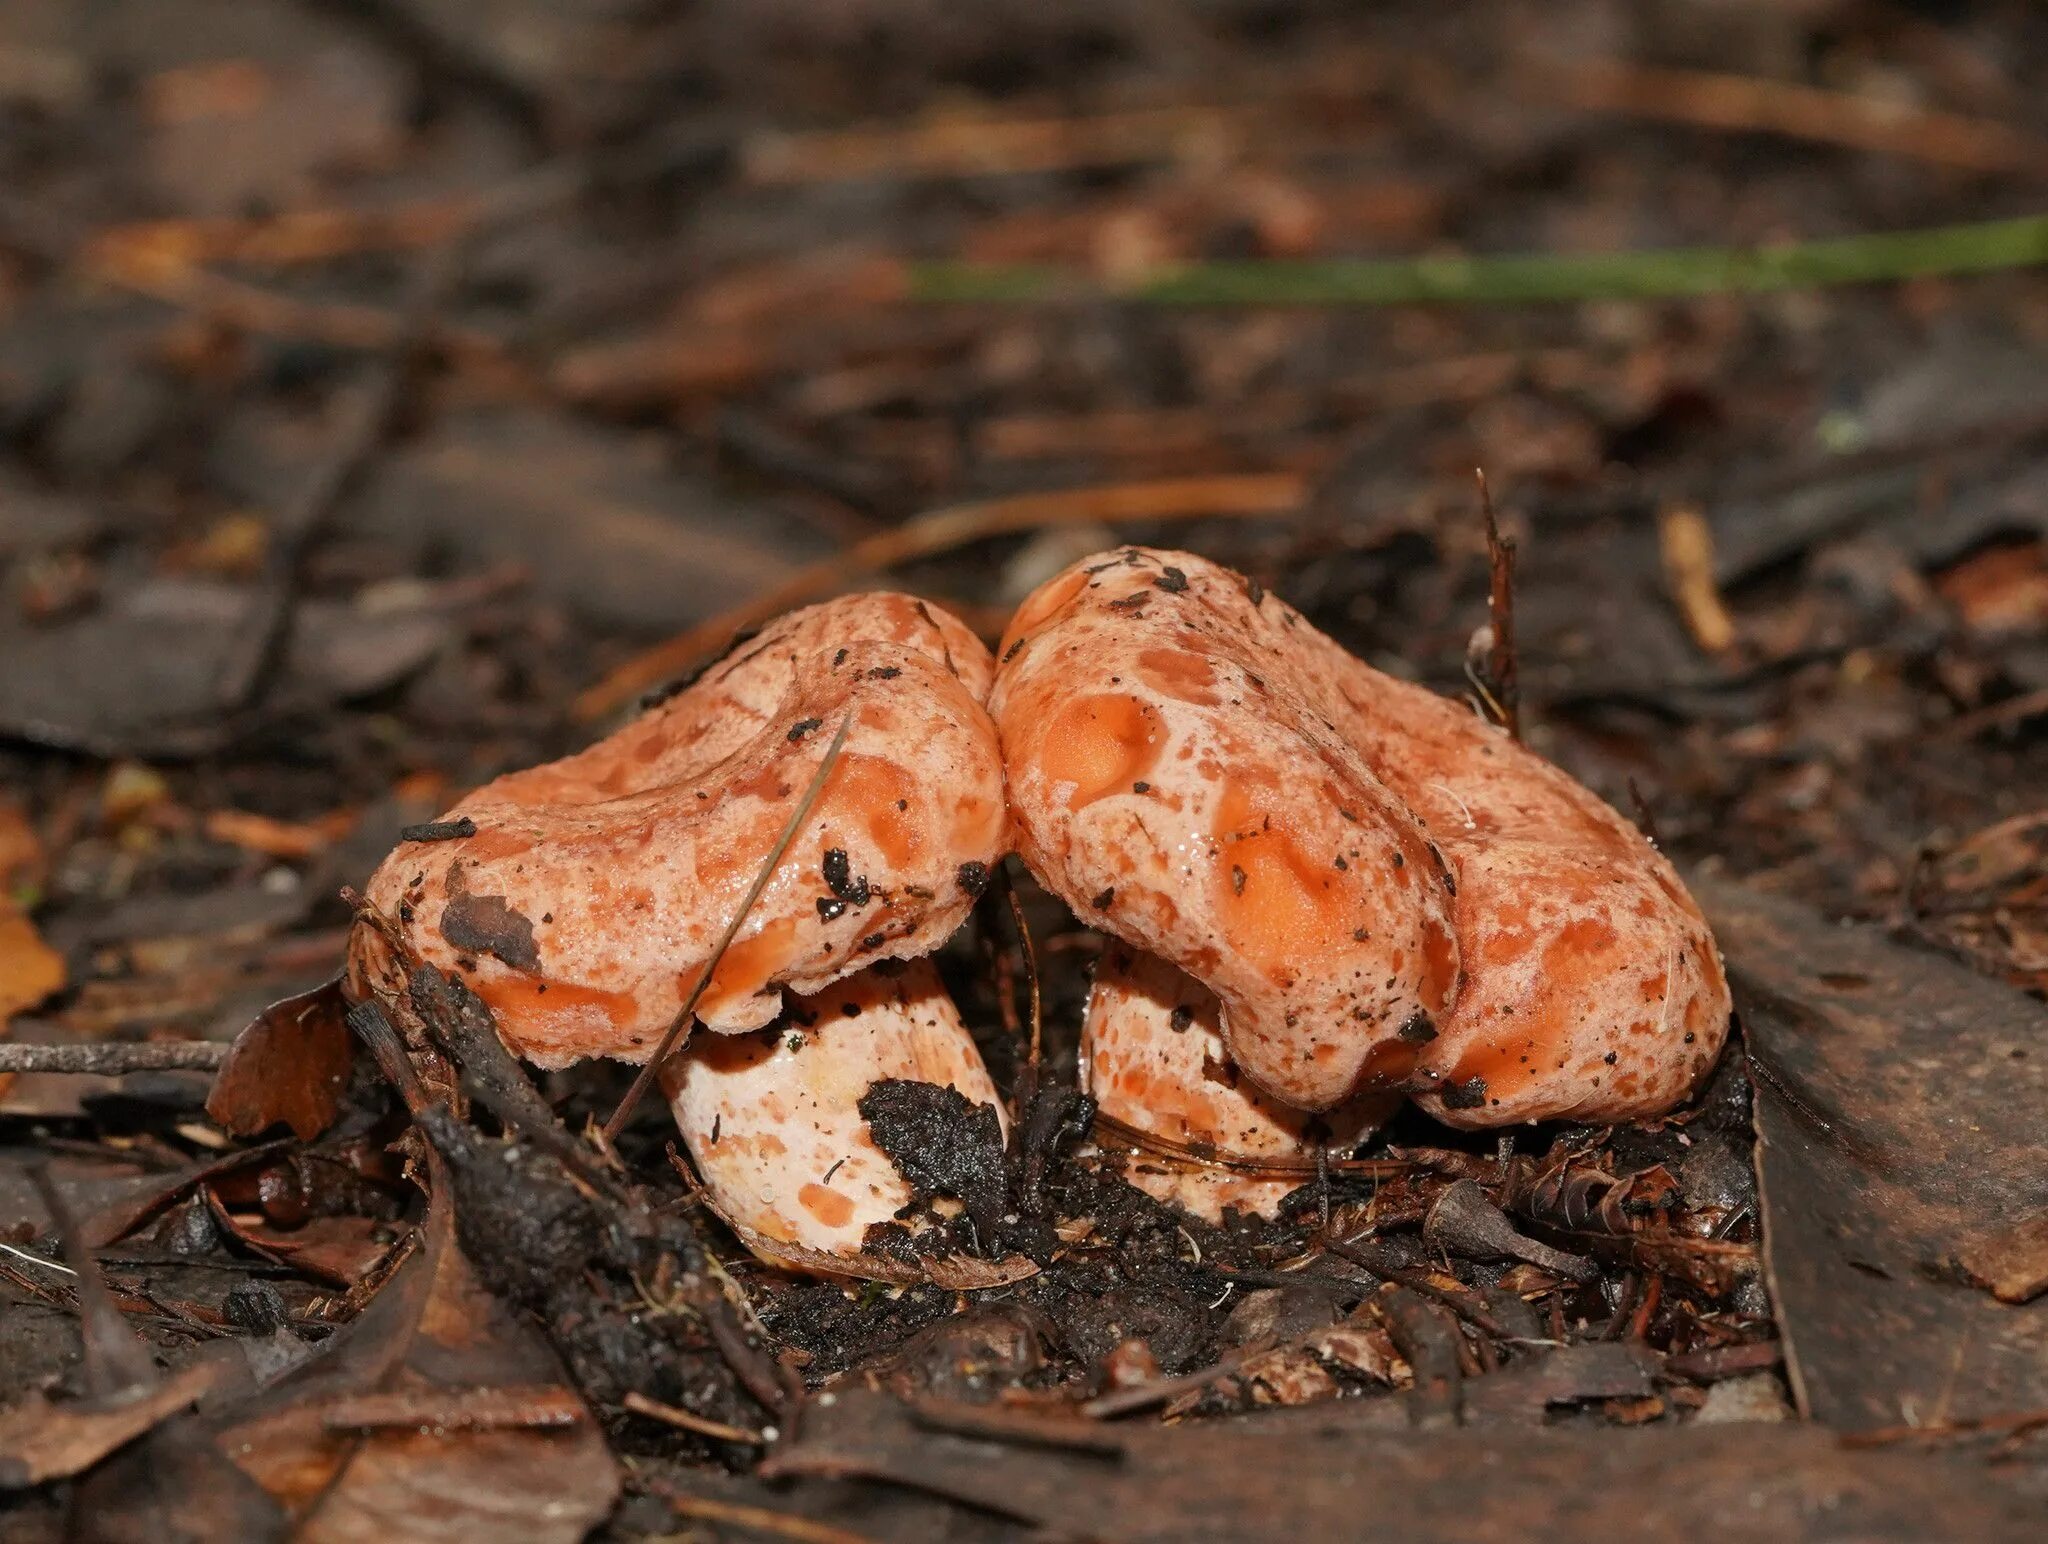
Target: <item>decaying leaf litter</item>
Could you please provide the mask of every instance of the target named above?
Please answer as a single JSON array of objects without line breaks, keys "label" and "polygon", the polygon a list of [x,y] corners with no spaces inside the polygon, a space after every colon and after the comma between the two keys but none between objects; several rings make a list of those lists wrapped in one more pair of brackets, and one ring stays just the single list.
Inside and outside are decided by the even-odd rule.
[{"label": "decaying leaf litter", "polygon": [[[1986,1376],[2038,1344],[2038,1175],[1929,1214],[1931,1137],[1896,1109],[1968,1129],[1985,1166],[2037,1144],[2039,1022],[2044,621],[2040,281],[2020,274],[1753,298],[1535,308],[1159,311],[1083,299],[1018,310],[903,303],[909,260],[1063,263],[1111,279],[1179,259],[1749,244],[2025,215],[2038,195],[2038,19],[1987,8],[1951,22],[1758,6],[1706,37],[1675,14],[1332,19],[1282,6],[1182,17],[1051,8],[935,28],[916,5],[853,6],[831,26],[779,6],[574,16],[514,5],[507,24],[412,0],[359,17],[281,2],[147,27],[11,7],[0,473],[4,1045],[66,1045],[110,1075],[22,1071],[3,1092],[7,1405],[52,1400],[5,1516],[32,1537],[75,1508],[132,1532],[461,1528],[508,1504],[573,1536],[816,1523],[878,1538],[1032,1524],[1123,1535],[1249,1532],[1358,1515],[1346,1475],[1386,1466],[1366,1492],[1392,1533],[1441,1534],[1447,1483],[1472,1531],[1527,1531],[1532,1481],[1448,1482],[1489,1452],[1539,1473],[1655,1473],[1714,1498],[1770,1475],[1766,1519],[1788,1537],[1818,1496],[1899,1538],[1944,1522],[1993,1537],[2038,1478],[2040,1388]],[[1014,601],[1071,558],[1125,536],[1196,548],[1254,573],[1353,648],[1453,693],[1486,684],[1487,549],[1470,478],[1485,465],[1519,554],[1515,642],[1529,736],[1693,864],[1805,909],[1715,903],[1751,1040],[1682,1120],[1645,1132],[1524,1132],[1508,1154],[1416,1121],[1305,1187],[1287,1227],[1205,1229],[1072,1161],[1071,1041],[1092,939],[1017,879],[1035,948],[1046,1052],[1011,1153],[962,1155],[1054,1233],[1059,1261],[1019,1287],[981,1294],[804,1283],[756,1268],[694,1207],[651,1116],[593,1148],[626,1076],[521,1073],[450,990],[357,1037],[317,995],[268,1015],[286,1058],[251,1054],[208,1120],[203,1056],[150,1042],[229,1039],[267,1005],[332,974],[356,886],[398,835],[492,772],[568,750],[743,621],[886,569],[994,634]],[[1024,1085],[1032,981],[1008,910],[993,893],[943,964],[1004,1088]],[[1899,1043],[1929,981],[1968,1030],[1885,1066],[1887,1109],[1858,1106],[1873,1078],[1814,1050]],[[1720,1420],[1781,1416],[1791,1396],[1865,1445]],[[136,1368],[72,1257],[84,1247],[152,1366]],[[1717,1505],[1644,1515],[1673,1535],[1710,1525]],[[1864,919],[1846,963],[1813,913]],[[1915,133],[1869,127],[1906,81]],[[72,1219],[55,1230],[30,1170],[40,1163]],[[1764,1190],[1750,1161],[1752,1096],[1763,1104]],[[1319,1471],[1283,1494],[1251,1475]]]}]

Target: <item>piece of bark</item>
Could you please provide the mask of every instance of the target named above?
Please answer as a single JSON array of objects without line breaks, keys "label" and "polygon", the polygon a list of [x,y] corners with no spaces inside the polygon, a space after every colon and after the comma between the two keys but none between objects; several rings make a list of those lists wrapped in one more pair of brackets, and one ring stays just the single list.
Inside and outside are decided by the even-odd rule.
[{"label": "piece of bark", "polygon": [[881,1480],[1072,1536],[1129,1544],[1260,1538],[1347,1538],[1367,1528],[1376,1544],[1564,1544],[1605,1537],[1660,1544],[1738,1537],[1748,1544],[1802,1544],[1818,1538],[1890,1544],[1936,1538],[2019,1544],[2039,1538],[2038,1501],[1988,1478],[1982,1463],[1943,1453],[1853,1450],[1815,1426],[1401,1430],[1386,1423],[1388,1400],[1341,1401],[1212,1423],[1130,1427],[1119,1462],[926,1430],[885,1395],[846,1388],[807,1406],[798,1434],[764,1465],[763,1478],[797,1475]]},{"label": "piece of bark", "polygon": [[1998,1229],[1968,1244],[1957,1256],[1962,1268],[2003,1303],[2026,1304],[2048,1290],[2048,1213],[2023,1220],[2014,1226]]},{"label": "piece of bark", "polygon": [[2048,1108],[2048,1057],[2042,1054],[2043,1009],[2028,997],[1931,950],[1902,946],[1875,928],[1838,926],[1794,905],[1720,882],[1696,885],[1727,958],[1749,1047],[1756,1100],[1766,1265],[1783,1333],[1788,1376],[1802,1414],[1848,1431],[1971,1419],[2048,1406],[2048,1298],[2011,1307],[1970,1284],[1957,1260],[1999,1229],[2036,1212],[2048,1190],[2048,1146],[2041,1142],[2042,1111]]},{"label": "piece of bark", "polygon": [[1549,1407],[1605,1398],[1644,1398],[1653,1392],[1658,1356],[1643,1345],[1620,1342],[1595,1342],[1554,1348],[1488,1376],[1466,1380],[1463,1393],[1463,1415],[1467,1424],[1506,1423],[1541,1424]]}]

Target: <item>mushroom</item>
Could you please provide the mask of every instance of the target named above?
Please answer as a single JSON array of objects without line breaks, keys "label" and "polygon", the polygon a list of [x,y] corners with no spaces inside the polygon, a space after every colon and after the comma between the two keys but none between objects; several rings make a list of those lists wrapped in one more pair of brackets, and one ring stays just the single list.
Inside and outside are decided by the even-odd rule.
[{"label": "mushroom", "polygon": [[1367,1139],[1401,1102],[1400,1095],[1363,1095],[1322,1116],[1283,1106],[1246,1081],[1224,1051],[1215,995],[1165,960],[1112,943],[1097,967],[1087,1006],[1081,1050],[1081,1084],[1099,1105],[1098,1131],[1107,1145],[1121,1141],[1137,1149],[1124,1177],[1156,1198],[1210,1221],[1219,1221],[1225,1208],[1271,1216],[1287,1194],[1316,1177],[1318,1151],[1348,1149]]},{"label": "mushroom", "polygon": [[[1730,998],[1710,931],[1670,864],[1636,830],[1582,785],[1455,703],[1371,669],[1245,578],[1193,555],[1128,548],[1071,568],[1024,602],[1006,640],[991,705],[1002,737],[1019,850],[1038,878],[1099,927],[1173,962],[1219,998],[1221,1042],[1257,1090],[1297,1109],[1329,1109],[1364,1092],[1399,1088],[1444,1122],[1471,1128],[1558,1117],[1608,1121],[1658,1115],[1682,1099],[1712,1064],[1726,1035]],[[1243,1110],[1207,1114],[1225,1128],[1260,1112],[1248,1098]],[[1159,1040],[1125,1021],[1119,1041]]]},{"label": "mushroom", "polygon": [[821,993],[791,1002],[785,1020],[759,1033],[697,1037],[665,1066],[661,1080],[711,1205],[756,1256],[786,1266],[961,1288],[993,1286],[1035,1271],[1028,1260],[893,1254],[867,1248],[868,1229],[894,1221],[917,1197],[869,1132],[859,1101],[879,1080],[905,1079],[953,1088],[973,1104],[993,1107],[999,1133],[1007,1129],[1002,1103],[952,1000],[928,960],[877,965],[846,978]]},{"label": "mushroom", "polygon": [[1452,918],[1454,879],[1424,829],[1334,724],[1315,655],[1276,605],[1269,615],[1243,579],[1198,559],[1128,549],[1070,569],[1027,598],[1010,625],[991,705],[1001,734],[1019,853],[1036,876],[1089,923],[1176,964],[1219,997],[1229,1055],[1267,1094],[1298,1109],[1328,1110],[1360,1093],[1400,1086],[1457,993],[1459,954]]},{"label": "mushroom", "polygon": [[[974,1044],[928,970],[887,978],[869,967],[928,955],[963,922],[1008,844],[999,746],[984,706],[993,660],[962,622],[908,596],[869,593],[786,615],[697,679],[584,752],[492,781],[387,857],[366,895],[419,957],[456,975],[488,1005],[508,1048],[544,1068],[598,1056],[645,1063],[688,1003],[701,1027],[731,1036],[781,1023],[786,991],[805,999],[860,971],[834,998],[873,1006],[856,1019],[795,1004],[792,1017],[816,1016],[807,1051],[762,1056],[748,1043],[683,1049],[686,1067],[671,1078],[676,1109],[714,1205],[765,1248],[836,1258],[895,1191],[868,1172],[880,1153],[864,1149],[853,1106],[868,1081],[895,1076],[937,1076],[980,1103],[994,1098]],[[394,989],[399,957],[360,927],[351,943],[350,988],[357,995]],[[765,1168],[738,1159],[778,1138],[807,1161],[833,1148],[850,1189],[792,1167],[768,1185]],[[781,858],[721,954],[719,944],[763,865],[800,815]],[[842,730],[840,749],[809,809],[803,803]],[[740,1090],[757,1104],[744,1118],[720,1117]],[[817,1110],[845,1104],[838,1118],[818,1126]]]}]

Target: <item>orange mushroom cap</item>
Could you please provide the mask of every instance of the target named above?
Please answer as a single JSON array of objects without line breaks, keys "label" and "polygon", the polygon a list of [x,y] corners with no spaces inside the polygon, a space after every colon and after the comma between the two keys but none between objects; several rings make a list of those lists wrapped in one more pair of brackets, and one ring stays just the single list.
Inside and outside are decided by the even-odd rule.
[{"label": "orange mushroom cap", "polygon": [[[1582,785],[1457,704],[1373,670],[1237,574],[1193,555],[1129,549],[1075,566],[1025,601],[1005,643],[992,703],[1004,744],[1020,851],[1045,883],[1102,928],[1169,959],[1217,993],[1228,1052],[1266,1093],[1303,1108],[1326,1108],[1363,1089],[1399,1086],[1449,1124],[1482,1127],[1559,1116],[1612,1121],[1661,1113],[1682,1099],[1710,1067],[1728,1031],[1729,993],[1709,929],[1673,869],[1642,835]],[[1414,884],[1416,841],[1429,856],[1428,883]],[[1432,931],[1449,918],[1456,932],[1448,946]],[[1342,921],[1372,915],[1347,935]]]},{"label": "orange mushroom cap", "polygon": [[[796,809],[842,721],[849,731],[821,794],[717,967],[695,1011],[704,1026],[729,1033],[765,1026],[781,1012],[783,988],[806,994],[877,960],[925,955],[960,925],[1008,843],[998,743],[982,703],[992,669],[986,648],[957,620],[906,595],[868,594],[836,600],[785,616],[691,684],[576,756],[496,779],[447,813],[474,826],[474,835],[400,845],[381,865],[366,891],[425,959],[458,974],[492,1009],[508,1047],[551,1068],[594,1055],[644,1062],[706,969],[722,933]],[[350,965],[359,991],[379,967],[377,950],[356,947]]]},{"label": "orange mushroom cap", "polygon": [[1242,578],[1193,557],[1128,548],[1072,568],[1027,598],[1012,624],[990,703],[1002,738],[1019,853],[1038,878],[1090,923],[1180,967],[1221,999],[1223,1034],[1233,1060],[1270,1096],[1301,1109],[1329,1109],[1360,1093],[1402,1085],[1413,1070],[1416,1047],[1454,1001],[1459,975],[1451,874],[1425,831],[1334,726],[1319,656],[1299,646],[1297,614],[1253,595]]}]

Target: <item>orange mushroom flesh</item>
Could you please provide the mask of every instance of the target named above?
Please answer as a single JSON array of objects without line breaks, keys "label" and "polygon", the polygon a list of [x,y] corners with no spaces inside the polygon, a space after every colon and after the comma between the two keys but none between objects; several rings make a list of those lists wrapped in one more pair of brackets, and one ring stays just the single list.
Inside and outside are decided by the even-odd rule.
[{"label": "orange mushroom flesh", "polygon": [[[1616,1121],[1660,1114],[1684,1098],[1713,1063],[1728,1030],[1729,995],[1709,929],[1669,863],[1631,826],[1587,789],[1460,706],[1372,670],[1241,576],[1192,555],[1129,549],[1082,563],[1028,598],[1005,642],[992,704],[1003,740],[1020,851],[1041,879],[1098,926],[1174,962],[1217,994],[1224,1047],[1259,1090],[1297,1108],[1324,1109],[1373,1089],[1400,1088],[1445,1122],[1474,1128],[1556,1117]],[[1258,892],[1272,901],[1250,920],[1217,903],[1214,869],[1225,865],[1234,900],[1277,858],[1294,881]],[[1346,874],[1377,861],[1364,884],[1326,880],[1309,861],[1345,826],[1360,834],[1322,862]],[[1354,931],[1295,924],[1297,914],[1366,915]],[[1111,697],[1129,705],[1090,719],[1072,704]],[[1247,865],[1245,843],[1275,846]],[[1141,750],[1144,775],[1122,781]]]},{"label": "orange mushroom flesh", "polygon": [[974,1104],[990,1105],[1002,1123],[1002,1105],[976,1047],[929,961],[865,969],[808,998],[792,1000],[785,1020],[754,1034],[698,1037],[664,1067],[663,1086],[711,1205],[757,1256],[778,1264],[902,1281],[929,1280],[951,1286],[987,1286],[1031,1273],[1030,1263],[882,1253],[866,1248],[869,1228],[895,1221],[913,1200],[911,1189],[873,1139],[858,1103],[879,1079],[905,1079],[953,1088]]},{"label": "orange mushroom flesh", "polygon": [[1099,1133],[1105,1147],[1116,1147],[1127,1132],[1136,1138],[1123,1177],[1152,1196],[1213,1223],[1226,1209],[1271,1216],[1286,1195],[1315,1178],[1315,1155],[1322,1150],[1347,1150],[1369,1137],[1400,1103],[1399,1095],[1364,1095],[1325,1115],[1314,1115],[1279,1104],[1253,1086],[1228,1058],[1219,1028],[1217,998],[1193,979],[1157,957],[1113,943],[1098,966],[1088,1001],[1081,1051],[1081,1082],[1109,1123]]},{"label": "orange mushroom flesh", "polygon": [[[853,595],[784,617],[696,682],[580,754],[488,783],[443,817],[471,835],[400,845],[374,875],[367,892],[426,960],[458,974],[492,1009],[508,1047],[545,1068],[599,1055],[644,1062],[708,968],[723,931],[791,819],[842,721],[848,734],[819,797],[716,967],[695,1011],[703,1026],[724,1033],[763,1027],[781,1013],[783,989],[807,994],[876,961],[926,955],[963,921],[1008,844],[998,745],[982,702],[992,669],[986,648],[957,620],[905,595]],[[352,974],[374,971],[373,950],[354,950]]]}]

